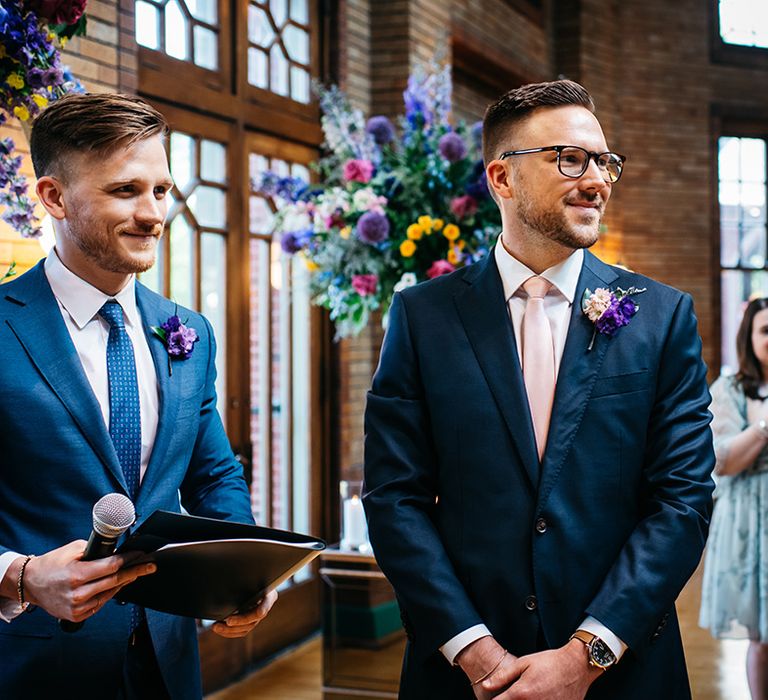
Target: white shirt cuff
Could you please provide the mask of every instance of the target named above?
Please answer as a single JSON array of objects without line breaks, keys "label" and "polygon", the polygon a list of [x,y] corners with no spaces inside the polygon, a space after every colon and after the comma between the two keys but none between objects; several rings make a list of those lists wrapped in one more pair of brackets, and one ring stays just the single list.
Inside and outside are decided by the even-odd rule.
[{"label": "white shirt cuff", "polygon": [[[15,599],[0,597],[0,620],[8,623],[23,612],[22,608]],[[4,577],[12,562],[23,555],[13,552],[6,552],[0,556],[0,581]]]},{"label": "white shirt cuff", "polygon": [[491,634],[488,628],[483,623],[469,628],[455,636],[439,648],[451,665],[454,665],[455,660],[459,653],[476,640]]},{"label": "white shirt cuff", "polygon": [[592,616],[588,616],[577,629],[582,629],[599,637],[610,649],[615,656],[617,661],[621,658],[628,647],[624,642],[609,629]]}]

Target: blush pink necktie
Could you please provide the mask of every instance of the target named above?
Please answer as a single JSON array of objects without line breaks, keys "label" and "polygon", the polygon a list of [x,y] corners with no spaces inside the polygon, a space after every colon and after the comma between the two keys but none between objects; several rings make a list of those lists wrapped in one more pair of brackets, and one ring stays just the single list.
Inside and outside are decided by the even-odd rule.
[{"label": "blush pink necktie", "polygon": [[545,449],[556,383],[553,341],[551,328],[544,306],[544,298],[552,285],[544,278],[534,276],[525,281],[523,287],[528,295],[522,327],[523,357],[523,373],[534,429],[539,458],[542,459]]}]

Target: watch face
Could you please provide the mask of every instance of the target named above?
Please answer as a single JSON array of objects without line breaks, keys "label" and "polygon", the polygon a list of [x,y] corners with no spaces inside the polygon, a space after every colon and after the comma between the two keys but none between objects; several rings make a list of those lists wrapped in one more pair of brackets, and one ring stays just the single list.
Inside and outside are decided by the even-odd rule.
[{"label": "watch face", "polygon": [[595,637],[590,645],[590,660],[597,666],[603,668],[607,668],[616,662],[616,657],[607,645],[603,641]]}]

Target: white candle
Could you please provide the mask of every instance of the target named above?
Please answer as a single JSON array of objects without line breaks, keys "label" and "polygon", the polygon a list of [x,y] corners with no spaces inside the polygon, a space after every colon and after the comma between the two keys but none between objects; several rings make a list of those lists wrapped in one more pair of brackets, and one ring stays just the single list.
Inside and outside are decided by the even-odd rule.
[{"label": "white candle", "polygon": [[362,502],[359,497],[355,495],[350,499],[343,501],[343,528],[344,536],[342,542],[342,547],[346,549],[358,549],[367,543],[367,526]]}]

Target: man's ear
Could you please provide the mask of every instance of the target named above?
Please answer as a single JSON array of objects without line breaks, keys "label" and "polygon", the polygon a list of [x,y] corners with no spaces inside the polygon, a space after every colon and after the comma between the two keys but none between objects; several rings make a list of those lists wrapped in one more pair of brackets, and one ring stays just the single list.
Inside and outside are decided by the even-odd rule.
[{"label": "man's ear", "polygon": [[63,199],[63,190],[61,182],[56,178],[52,176],[44,176],[38,179],[36,186],[36,192],[39,200],[49,214],[54,218],[58,220],[64,219],[66,215]]},{"label": "man's ear", "polygon": [[486,175],[489,187],[494,191],[499,198],[507,199],[513,196],[514,190],[509,171],[502,160],[497,159],[491,161],[486,168]]}]

